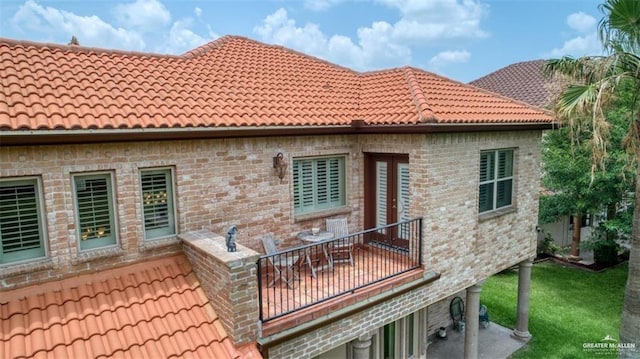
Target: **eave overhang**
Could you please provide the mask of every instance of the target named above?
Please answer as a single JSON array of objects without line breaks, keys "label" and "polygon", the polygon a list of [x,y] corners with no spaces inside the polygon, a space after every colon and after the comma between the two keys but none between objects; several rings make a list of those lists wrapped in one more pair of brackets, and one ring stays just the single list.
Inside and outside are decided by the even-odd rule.
[{"label": "eave overhang", "polygon": [[418,134],[441,133],[506,131],[532,131],[549,130],[554,128],[554,124],[549,122],[529,123],[430,123],[403,125],[367,125],[355,120],[351,125],[333,126],[272,126],[250,127],[203,127],[181,128],[158,128],[63,130],[8,130],[0,131],[0,146],[60,145],[65,144],[83,144],[117,142],[188,140],[226,138],[290,136],[379,134]]}]

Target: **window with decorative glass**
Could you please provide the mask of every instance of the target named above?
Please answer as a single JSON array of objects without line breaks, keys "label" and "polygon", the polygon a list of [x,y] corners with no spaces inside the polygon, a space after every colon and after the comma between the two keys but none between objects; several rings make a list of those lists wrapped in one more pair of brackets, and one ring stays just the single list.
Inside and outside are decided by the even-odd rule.
[{"label": "window with decorative glass", "polygon": [[45,236],[42,208],[40,183],[37,178],[24,178],[26,179],[4,180],[0,181],[0,264],[9,263],[43,257],[46,255],[44,240]]},{"label": "window with decorative glass", "polygon": [[145,239],[153,239],[176,234],[176,227],[174,210],[172,170],[168,168],[162,169],[148,169],[140,171],[140,182],[142,198],[143,219],[145,235]]},{"label": "window with decorative glass", "polygon": [[482,213],[510,206],[512,205],[513,191],[513,173],[514,149],[499,149],[501,150],[482,151],[480,157],[479,212]]},{"label": "window with decorative glass", "polygon": [[99,173],[88,175],[74,175],[73,177],[76,207],[78,233],[80,240],[80,249],[85,250],[109,246],[117,244],[117,232],[115,222],[114,201],[112,185],[112,178],[110,173]]},{"label": "window with decorative glass", "polygon": [[346,205],[345,192],[345,156],[334,156],[332,157],[324,157],[297,159],[293,160],[293,180],[294,208],[297,215],[344,206]]}]

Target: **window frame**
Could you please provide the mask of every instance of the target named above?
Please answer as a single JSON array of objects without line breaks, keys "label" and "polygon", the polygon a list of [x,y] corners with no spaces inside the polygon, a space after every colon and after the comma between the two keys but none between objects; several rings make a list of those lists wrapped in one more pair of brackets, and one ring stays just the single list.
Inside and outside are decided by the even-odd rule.
[{"label": "window frame", "polygon": [[[334,209],[343,208],[347,205],[347,155],[343,154],[336,154],[334,155],[329,155],[309,157],[300,157],[294,158],[292,162],[293,204],[294,216],[302,216]],[[332,200],[332,194],[327,194],[326,204],[321,204],[318,197],[318,193],[321,192],[318,180],[319,163],[326,160],[325,165],[327,169],[325,173],[327,177],[325,183],[330,182],[324,190],[330,192],[334,190],[338,191],[338,200]],[[311,177],[313,182],[310,190],[305,189],[304,183],[304,179],[299,172],[302,168],[305,162],[311,162]],[[338,160],[337,179],[331,177],[331,160]],[[331,182],[337,181],[337,189],[331,188]],[[313,205],[303,205],[303,202],[313,202]],[[310,196],[311,200],[306,200],[304,196]]]},{"label": "window frame", "polygon": [[[177,219],[175,193],[175,186],[174,167],[158,167],[156,168],[143,168],[139,169],[139,187],[142,222],[142,228],[145,241],[151,241],[177,235]],[[145,197],[143,185],[143,175],[148,173],[153,174],[158,174],[162,173],[166,176],[168,185],[165,191],[167,203],[167,217],[168,226],[164,227],[168,229],[162,230],[158,228],[149,230],[147,227],[147,222],[145,206]]]},{"label": "window frame", "polygon": [[34,248],[19,250],[14,253],[8,255],[9,259],[6,259],[7,255],[4,252],[1,236],[0,239],[0,267],[29,261],[40,260],[47,258],[49,254],[48,247],[48,239],[46,227],[46,214],[44,210],[44,200],[42,182],[41,178],[37,176],[27,176],[29,177],[11,178],[0,179],[0,185],[5,186],[33,185],[34,190],[35,212],[38,230],[39,246]]},{"label": "window frame", "polygon": [[[99,172],[77,173],[72,174],[73,197],[76,218],[75,219],[78,247],[78,251],[84,252],[99,249],[114,247],[119,245],[119,238],[117,208],[115,198],[115,184],[114,173],[110,171],[103,171]],[[84,229],[82,228],[80,208],[78,197],[79,184],[78,179],[82,178],[86,180],[105,179],[106,189],[105,189],[107,198],[106,201],[108,207],[109,217],[109,235],[100,234],[102,226],[94,230],[91,226],[86,232],[95,238],[88,238],[89,235],[84,233]],[[107,232],[105,228],[102,233]],[[94,242],[87,242],[89,240]]]},{"label": "window frame", "polygon": [[[378,328],[376,333],[372,336],[371,357],[377,359],[384,359],[385,351],[392,351],[391,357],[412,359],[419,358],[421,353],[426,352],[426,346],[422,339],[427,336],[427,324],[428,309],[426,307],[415,311],[403,317],[388,323],[383,326]],[[387,337],[384,329],[393,327],[393,337]]]},{"label": "window frame", "polygon": [[[500,149],[484,150],[480,152],[478,181],[478,213],[483,214],[490,213],[513,207],[515,195],[515,178],[516,148],[502,148]],[[500,174],[500,167],[498,163],[501,154],[507,154],[508,159],[510,155],[510,163],[505,164],[505,172],[508,168],[508,174]],[[482,209],[482,191],[483,185],[490,189],[490,198],[488,198],[490,207]],[[488,162],[491,163],[490,171],[486,171],[488,179],[483,180],[483,156],[490,155]],[[500,195],[504,196],[508,190],[510,195],[507,203],[500,205]],[[500,185],[505,185],[501,192]]]}]

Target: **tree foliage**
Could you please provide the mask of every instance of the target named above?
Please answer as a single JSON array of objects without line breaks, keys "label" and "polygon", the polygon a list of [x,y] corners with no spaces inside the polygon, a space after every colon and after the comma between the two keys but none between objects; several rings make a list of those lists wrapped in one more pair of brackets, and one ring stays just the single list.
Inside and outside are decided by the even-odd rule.
[{"label": "tree foliage", "polygon": [[[589,56],[576,59],[567,57],[547,62],[547,70],[566,75],[573,79],[573,84],[568,87],[560,97],[555,110],[557,117],[579,131],[585,122],[590,124],[589,142],[591,146],[593,167],[605,169],[608,158],[607,151],[611,138],[611,124],[606,115],[612,101],[624,86],[631,86],[631,106],[621,115],[627,120],[628,130],[624,142],[628,151],[636,161],[635,176],[640,175],[640,169],[637,165],[640,156],[638,130],[640,122],[640,114],[638,110],[638,99],[640,92],[640,0],[606,0],[599,8],[604,13],[598,27],[601,41],[606,52],[606,56]],[[640,183],[636,180],[632,239],[629,260],[629,271],[625,293],[625,299],[621,320],[620,343],[640,343],[640,300],[640,222]],[[622,351],[620,357],[633,357],[637,352]]]},{"label": "tree foliage", "polygon": [[560,216],[585,215],[603,211],[607,205],[627,202],[634,187],[634,175],[633,156],[629,156],[623,145],[627,130],[626,114],[631,103],[632,89],[627,84],[606,115],[609,128],[609,132],[607,157],[602,160],[601,167],[593,167],[593,150],[590,138],[592,133],[589,123],[578,128],[566,126],[546,134],[543,140],[542,167],[543,172],[542,183],[547,192],[540,197],[540,223],[548,223],[556,221]]}]

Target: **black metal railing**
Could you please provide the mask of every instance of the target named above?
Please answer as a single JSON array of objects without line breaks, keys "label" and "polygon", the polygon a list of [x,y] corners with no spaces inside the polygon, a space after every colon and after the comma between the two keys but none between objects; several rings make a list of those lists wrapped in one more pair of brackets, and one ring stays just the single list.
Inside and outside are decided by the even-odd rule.
[{"label": "black metal railing", "polygon": [[259,289],[260,321],[265,322],[390,278],[420,267],[422,248],[422,218],[409,220],[366,230],[330,240],[283,250],[276,254],[260,256],[257,264]]}]

